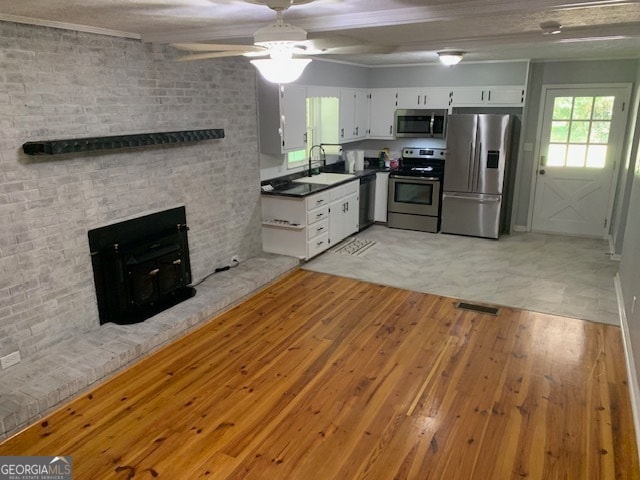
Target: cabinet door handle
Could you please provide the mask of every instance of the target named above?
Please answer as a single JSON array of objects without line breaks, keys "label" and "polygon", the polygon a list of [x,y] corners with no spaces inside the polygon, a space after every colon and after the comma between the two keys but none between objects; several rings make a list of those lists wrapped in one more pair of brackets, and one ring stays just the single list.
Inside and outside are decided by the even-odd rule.
[{"label": "cabinet door handle", "polygon": [[325,215],[322,213],[318,213],[316,216],[316,218],[321,218]]},{"label": "cabinet door handle", "polygon": [[420,105],[420,95],[418,95],[417,98],[417,104]]},{"label": "cabinet door handle", "polygon": [[484,101],[484,91],[482,91],[481,94],[481,101]]},{"label": "cabinet door handle", "polygon": [[317,242],[317,245],[318,247],[323,245],[324,243],[324,241],[319,241],[321,242]]},{"label": "cabinet door handle", "polygon": [[344,138],[344,128],[342,128],[341,131],[341,137]]},{"label": "cabinet door handle", "polygon": [[356,125],[355,131],[355,135],[357,136],[359,131],[359,127],[357,126]]},{"label": "cabinet door handle", "polygon": [[318,233],[324,230],[324,227],[320,227],[316,229],[318,230],[317,231]]},{"label": "cabinet door handle", "polygon": [[390,125],[389,132],[390,136],[393,132],[393,125]]},{"label": "cabinet door handle", "polygon": [[303,140],[304,144],[307,144],[307,133],[305,132],[303,136]]},{"label": "cabinet door handle", "polygon": [[318,205],[324,202],[324,199],[320,199],[316,201],[316,205]]},{"label": "cabinet door handle", "polygon": [[426,94],[425,96],[424,94],[424,98],[423,105],[425,105],[426,107],[427,98]]},{"label": "cabinet door handle", "polygon": [[491,91],[489,91],[488,94],[488,101],[491,101]]}]

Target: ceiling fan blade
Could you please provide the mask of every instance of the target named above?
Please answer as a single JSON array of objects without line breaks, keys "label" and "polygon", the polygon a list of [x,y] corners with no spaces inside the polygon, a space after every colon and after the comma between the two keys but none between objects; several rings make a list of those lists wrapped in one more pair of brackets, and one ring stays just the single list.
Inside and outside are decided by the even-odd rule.
[{"label": "ceiling fan blade", "polygon": [[188,55],[181,57],[176,60],[180,61],[184,61],[201,60],[206,59],[227,57],[236,56],[240,56],[244,54],[250,52],[242,51],[222,51],[216,52],[203,53]]},{"label": "ceiling fan blade", "polygon": [[170,45],[173,47],[180,50],[198,52],[227,51],[258,52],[263,52],[267,49],[261,46],[251,45],[229,44],[219,44],[197,43],[179,43]]}]

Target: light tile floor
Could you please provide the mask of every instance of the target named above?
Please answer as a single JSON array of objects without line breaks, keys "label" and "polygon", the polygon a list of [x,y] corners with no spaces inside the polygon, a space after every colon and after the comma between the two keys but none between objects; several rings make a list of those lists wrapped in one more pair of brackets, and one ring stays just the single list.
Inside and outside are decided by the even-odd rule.
[{"label": "light tile floor", "polygon": [[618,269],[618,262],[610,261],[608,242],[599,240],[532,233],[505,234],[498,241],[486,239],[394,229],[379,225],[375,225],[359,233],[357,237],[377,241],[361,257],[328,251],[303,265],[304,269],[354,278],[370,282],[479,302],[508,306],[611,324],[619,325],[618,309],[613,279]]}]

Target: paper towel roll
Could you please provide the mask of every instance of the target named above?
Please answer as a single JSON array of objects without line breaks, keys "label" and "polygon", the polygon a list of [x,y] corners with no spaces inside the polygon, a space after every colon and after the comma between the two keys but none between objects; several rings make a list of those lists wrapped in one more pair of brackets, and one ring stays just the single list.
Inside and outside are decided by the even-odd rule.
[{"label": "paper towel roll", "polygon": [[348,173],[354,173],[355,169],[356,159],[356,152],[352,150],[345,152],[345,171]]},{"label": "paper towel roll", "polygon": [[364,150],[356,150],[355,153],[356,153],[355,164],[355,170],[357,171],[364,170],[364,157],[365,153]]}]

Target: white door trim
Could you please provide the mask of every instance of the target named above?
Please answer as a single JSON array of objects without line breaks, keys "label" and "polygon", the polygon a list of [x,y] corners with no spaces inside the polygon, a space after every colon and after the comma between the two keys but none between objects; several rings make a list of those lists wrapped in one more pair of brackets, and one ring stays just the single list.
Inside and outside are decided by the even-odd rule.
[{"label": "white door trim", "polygon": [[542,133],[542,128],[544,120],[544,111],[548,90],[561,89],[615,88],[625,89],[625,96],[623,100],[625,114],[620,129],[620,135],[619,142],[615,142],[616,156],[615,165],[611,181],[609,200],[606,217],[607,225],[607,232],[610,228],[613,211],[613,207],[617,186],[618,175],[622,158],[623,145],[628,117],[632,84],[628,83],[597,83],[593,84],[543,84],[539,104],[538,121],[536,133],[536,142],[534,146],[532,172],[531,170],[529,205],[527,219],[527,231],[532,231],[532,226],[537,179],[538,162],[540,157],[540,137]]}]

